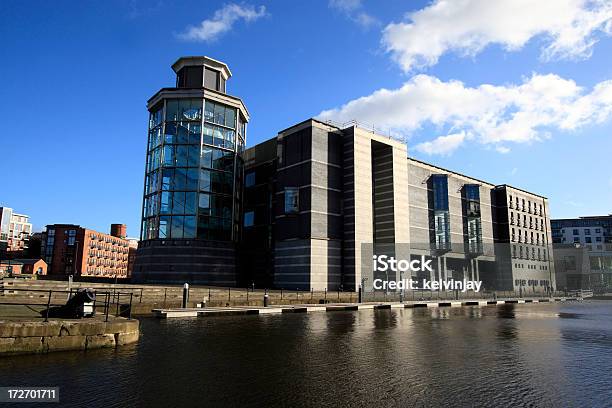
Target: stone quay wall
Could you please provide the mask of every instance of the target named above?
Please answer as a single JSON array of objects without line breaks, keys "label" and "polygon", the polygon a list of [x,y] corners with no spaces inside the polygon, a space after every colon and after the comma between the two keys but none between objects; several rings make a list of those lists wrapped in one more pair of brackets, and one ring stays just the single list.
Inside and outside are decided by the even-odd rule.
[{"label": "stone quay wall", "polygon": [[139,336],[139,321],[134,319],[114,318],[106,322],[102,319],[93,318],[77,320],[54,320],[46,322],[29,320],[25,321],[0,321],[0,356],[20,354],[29,354],[46,353],[54,351],[77,350],[87,350],[101,348],[110,348],[138,342]]}]

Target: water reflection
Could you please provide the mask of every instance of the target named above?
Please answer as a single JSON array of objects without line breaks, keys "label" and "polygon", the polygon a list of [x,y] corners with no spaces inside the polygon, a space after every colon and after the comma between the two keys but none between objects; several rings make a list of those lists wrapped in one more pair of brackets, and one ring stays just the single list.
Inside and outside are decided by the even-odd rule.
[{"label": "water reflection", "polygon": [[165,321],[146,319],[142,321],[142,337],[139,344],[118,349],[0,359],[0,385],[25,385],[48,384],[50,379],[60,386],[63,406],[113,407],[128,406],[164,407],[169,406],[290,406],[294,407],[385,406],[607,406],[612,399],[607,371],[612,361],[612,302],[611,303],[503,305],[482,307],[373,310],[346,312],[223,317]]}]

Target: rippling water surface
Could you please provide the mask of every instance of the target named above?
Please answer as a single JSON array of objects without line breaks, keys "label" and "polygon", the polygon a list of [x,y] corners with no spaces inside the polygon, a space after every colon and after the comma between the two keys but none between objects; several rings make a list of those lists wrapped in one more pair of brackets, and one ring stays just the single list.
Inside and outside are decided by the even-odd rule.
[{"label": "rippling water surface", "polygon": [[0,358],[0,386],[31,385],[60,386],[61,406],[105,407],[244,406],[336,407],[387,406],[500,406],[575,407],[612,406],[612,302],[594,302],[431,309],[414,309],[223,317],[180,320],[141,319],[142,336],[139,344],[112,350],[57,353],[39,356]]}]

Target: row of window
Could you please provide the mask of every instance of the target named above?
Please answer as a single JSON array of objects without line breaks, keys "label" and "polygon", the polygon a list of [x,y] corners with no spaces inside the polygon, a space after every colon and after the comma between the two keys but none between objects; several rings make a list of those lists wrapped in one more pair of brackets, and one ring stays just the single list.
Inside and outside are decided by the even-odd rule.
[{"label": "row of window", "polygon": [[195,146],[189,145],[166,145],[162,148],[156,148],[148,155],[147,172],[149,173],[158,169],[163,165],[165,167],[203,167],[217,169],[225,171],[233,171],[233,160],[234,154],[231,152],[204,146],[200,150],[200,145]]},{"label": "row of window", "polygon": [[99,267],[91,266],[86,268],[86,272],[88,275],[101,276],[109,276],[113,277],[117,276],[121,277],[122,276],[127,276],[127,269],[122,270],[118,270]]},{"label": "row of window", "polygon": [[515,219],[514,212],[510,212],[510,225],[514,225],[521,226],[532,229],[544,231],[544,222],[543,218],[538,219],[531,216],[529,216],[529,222],[527,222],[527,215],[523,214],[521,223],[521,215],[517,213],[516,216],[516,222]]},{"label": "row of window", "polygon": [[512,245],[512,257],[515,258],[522,259],[543,261],[547,261],[547,249],[537,248],[537,254],[535,247],[531,247],[531,252],[528,247],[523,248],[523,246]]},{"label": "row of window", "polygon": [[519,279],[515,279],[515,286],[530,286],[528,287],[538,286],[549,287],[551,283],[547,280],[541,280],[533,279],[529,280]]},{"label": "row of window", "polygon": [[231,239],[231,227],[232,223],[231,218],[216,217],[212,216],[201,215],[199,216],[162,216],[158,219],[146,219],[142,229],[147,232],[147,239],[159,238],[162,239],[191,239],[195,238],[213,240],[227,240]]},{"label": "row of window", "polygon": [[543,214],[543,209],[542,204],[538,204],[534,202],[527,200],[527,202],[524,198],[520,199],[517,197],[513,197],[509,194],[509,200],[508,204],[509,208],[531,213],[542,216]]},{"label": "row of window", "polygon": [[145,201],[145,218],[151,217],[160,214],[195,215],[196,213],[200,215],[207,215],[230,218],[232,213],[232,200],[231,196],[215,194],[190,192],[176,192],[163,192],[159,195],[148,197]]},{"label": "row of window", "polygon": [[[591,235],[591,229],[589,228],[585,228],[584,231],[584,235]],[[573,235],[580,235],[580,233],[579,229],[573,229]],[[601,228],[595,228],[594,230],[595,234],[600,234],[601,232]]]},{"label": "row of window", "polygon": [[519,242],[530,243],[536,245],[545,245],[546,243],[544,234],[536,233],[532,231],[530,232],[530,236],[527,235],[527,231],[526,230],[523,238],[523,232],[520,228],[518,231],[518,240],[515,232],[515,228],[511,228],[511,242]]}]

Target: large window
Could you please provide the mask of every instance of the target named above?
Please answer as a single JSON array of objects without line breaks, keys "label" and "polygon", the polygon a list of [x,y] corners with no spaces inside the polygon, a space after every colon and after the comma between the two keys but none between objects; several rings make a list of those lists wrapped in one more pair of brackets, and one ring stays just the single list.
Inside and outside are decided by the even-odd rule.
[{"label": "large window", "polygon": [[431,188],[433,212],[433,218],[430,218],[432,225],[430,229],[433,234],[431,237],[435,249],[440,250],[445,250],[450,249],[451,242],[450,233],[450,220],[448,194],[448,179],[447,175],[441,174],[436,174],[431,176]]},{"label": "large window", "polygon": [[292,187],[287,187],[284,192],[285,196],[285,214],[295,214],[299,212],[299,192],[298,188]]}]

